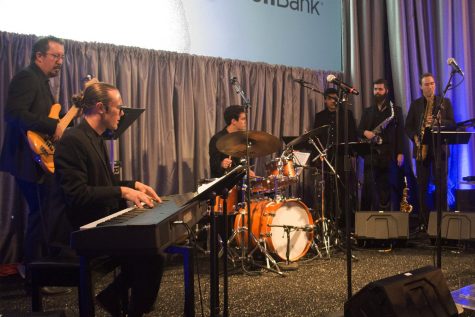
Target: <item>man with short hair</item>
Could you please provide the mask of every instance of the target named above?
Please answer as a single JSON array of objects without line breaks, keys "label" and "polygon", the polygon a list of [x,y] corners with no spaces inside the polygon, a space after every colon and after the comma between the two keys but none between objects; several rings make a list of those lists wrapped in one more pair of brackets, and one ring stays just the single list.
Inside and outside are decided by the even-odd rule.
[{"label": "man with short hair", "polygon": [[222,137],[230,133],[246,130],[247,119],[244,107],[237,105],[231,105],[225,109],[224,116],[226,127],[222,130],[214,135],[210,140],[209,145],[210,169],[212,179],[213,178],[217,178],[223,176],[226,171],[230,170],[240,163],[239,158],[234,158],[219,151],[216,146],[217,141]]},{"label": "man with short hair", "polygon": [[59,75],[64,59],[64,42],[60,39],[53,36],[49,36],[38,39],[33,45],[30,65],[23,69],[14,76],[10,83],[4,117],[6,123],[4,140],[0,160],[0,170],[7,172],[14,176],[15,181],[27,202],[28,208],[28,220],[24,248],[23,263],[27,264],[45,255],[47,240],[45,231],[47,224],[45,217],[47,207],[47,197],[50,192],[52,178],[50,174],[45,172],[34,159],[34,154],[30,148],[26,138],[26,132],[31,130],[51,137],[52,141],[60,140],[63,132],[57,120],[48,117],[51,107],[55,102],[50,87],[49,80]]},{"label": "man with short hair", "polygon": [[363,210],[382,211],[399,210],[398,204],[401,197],[401,174],[398,168],[402,167],[404,162],[403,148],[404,126],[402,111],[400,107],[394,105],[389,98],[389,91],[388,82],[384,79],[379,79],[373,82],[373,105],[365,109],[364,108],[359,127],[360,138],[371,144],[371,153],[365,156],[364,167],[364,182],[363,186],[361,208]]},{"label": "man with short hair", "polygon": [[[439,115],[442,126],[455,126],[455,122],[452,105],[449,99],[445,98],[441,101],[441,97],[435,95],[436,86],[434,76],[430,73],[425,73],[420,76],[419,83],[423,96],[411,102],[406,121],[405,129],[408,136],[413,142],[413,155],[416,160],[416,167],[418,187],[420,229],[424,232],[427,228],[430,208],[435,208],[434,199],[428,199],[429,187],[430,182],[435,180],[436,173],[435,166],[434,147],[432,140],[430,129],[433,122],[433,118],[436,114],[434,110],[438,104],[442,103]],[[447,176],[443,171],[440,186],[438,186],[442,192],[442,210],[447,209]],[[420,160],[416,158],[417,150],[417,145],[422,129],[424,132],[424,138],[428,143],[421,146],[421,150],[427,154],[422,156]],[[443,164],[447,164],[445,157],[449,150],[446,146],[443,146],[440,158]],[[432,107],[428,112],[426,117],[424,117],[427,106]]]}]

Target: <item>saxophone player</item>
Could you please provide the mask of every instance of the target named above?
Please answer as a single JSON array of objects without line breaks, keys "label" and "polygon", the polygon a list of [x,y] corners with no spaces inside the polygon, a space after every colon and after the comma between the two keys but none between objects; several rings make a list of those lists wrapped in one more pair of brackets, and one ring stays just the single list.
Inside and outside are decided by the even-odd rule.
[{"label": "saxophone player", "polygon": [[389,91],[388,82],[384,79],[379,79],[373,82],[373,105],[364,109],[358,129],[359,136],[366,142],[371,143],[371,153],[364,157],[364,182],[362,190],[361,210],[368,210],[377,211],[382,210],[386,211],[399,209],[399,203],[402,192],[402,168],[404,161],[403,148],[404,126],[402,113],[402,109],[391,102],[388,95]]},{"label": "saxophone player", "polygon": [[[429,190],[429,184],[435,180],[434,148],[430,134],[430,127],[434,119],[435,114],[433,110],[441,101],[441,97],[435,95],[436,86],[434,76],[430,73],[425,73],[420,76],[419,82],[421,91],[423,96],[417,99],[412,101],[407,115],[405,127],[406,133],[413,142],[413,157],[416,158],[416,167],[418,190],[419,220],[421,232],[427,229],[430,208],[435,208],[434,197],[438,195],[430,195]],[[442,126],[451,126],[455,125],[453,110],[450,100],[445,98],[442,103],[439,115],[440,117]],[[443,201],[441,202],[443,211],[447,208],[447,176],[442,172],[441,186],[437,186],[442,190]],[[441,157],[443,164],[448,164],[445,160],[445,152],[449,149],[443,147]],[[422,144],[422,139],[428,141],[427,144]]]}]

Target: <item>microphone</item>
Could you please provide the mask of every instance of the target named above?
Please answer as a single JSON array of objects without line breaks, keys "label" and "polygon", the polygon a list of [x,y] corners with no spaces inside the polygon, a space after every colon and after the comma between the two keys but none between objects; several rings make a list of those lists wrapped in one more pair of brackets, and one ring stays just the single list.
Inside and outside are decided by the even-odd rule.
[{"label": "microphone", "polygon": [[230,79],[230,83],[232,86],[235,92],[238,94],[240,93],[240,88],[238,84],[237,77],[231,77]]},{"label": "microphone", "polygon": [[454,72],[456,72],[464,76],[464,74],[460,67],[459,66],[456,61],[453,57],[449,57],[447,61],[447,64],[451,66]]},{"label": "microphone", "polygon": [[293,81],[298,83],[302,85],[305,84],[309,84],[308,82],[302,79],[297,79],[293,78]]},{"label": "microphone", "polygon": [[330,73],[327,77],[327,82],[332,83],[339,86],[344,89],[348,92],[355,95],[359,95],[359,92],[354,88],[338,79],[335,75],[331,74]]}]

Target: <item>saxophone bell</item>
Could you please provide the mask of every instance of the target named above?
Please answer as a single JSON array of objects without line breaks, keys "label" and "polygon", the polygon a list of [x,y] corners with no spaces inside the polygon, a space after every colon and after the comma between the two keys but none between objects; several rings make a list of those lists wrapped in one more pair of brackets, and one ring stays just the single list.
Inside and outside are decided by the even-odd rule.
[{"label": "saxophone bell", "polygon": [[409,205],[408,199],[409,195],[408,196],[409,190],[407,183],[407,179],[405,175],[404,179],[404,182],[405,186],[403,190],[402,198],[400,204],[400,211],[404,213],[411,213],[413,209],[413,207],[410,203]]}]

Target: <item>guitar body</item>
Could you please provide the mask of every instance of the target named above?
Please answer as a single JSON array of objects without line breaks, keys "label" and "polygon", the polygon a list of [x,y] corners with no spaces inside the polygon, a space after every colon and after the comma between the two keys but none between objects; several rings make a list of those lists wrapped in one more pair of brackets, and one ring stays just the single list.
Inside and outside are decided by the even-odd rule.
[{"label": "guitar body", "polygon": [[[27,139],[30,147],[34,154],[34,160],[47,172],[53,174],[55,169],[54,166],[54,160],[55,146],[50,137],[46,135],[33,131],[27,131]],[[58,127],[59,126],[63,132],[70,123],[79,113],[79,109],[75,104],[70,108],[63,118],[58,118],[61,110],[61,104],[53,104],[50,109],[49,118],[55,119],[59,119]],[[98,80],[88,75],[88,80],[85,84],[85,87],[98,82]]]},{"label": "guitar body", "polygon": [[[32,131],[27,131],[27,138],[29,145],[31,149],[34,153],[34,159],[46,172],[50,173],[54,173],[54,154],[55,148],[53,143],[48,136]],[[53,104],[49,113],[49,117],[55,119],[59,119],[59,114],[61,110],[61,104]]]}]

